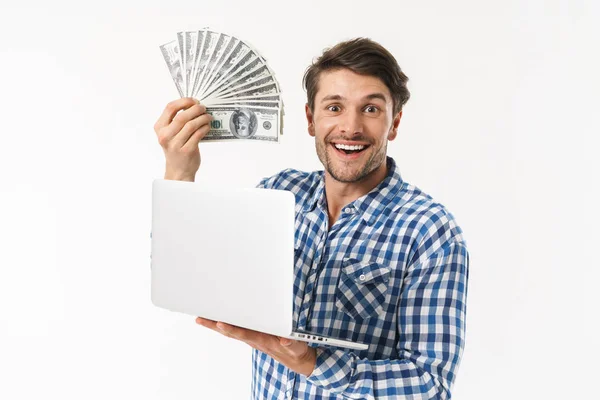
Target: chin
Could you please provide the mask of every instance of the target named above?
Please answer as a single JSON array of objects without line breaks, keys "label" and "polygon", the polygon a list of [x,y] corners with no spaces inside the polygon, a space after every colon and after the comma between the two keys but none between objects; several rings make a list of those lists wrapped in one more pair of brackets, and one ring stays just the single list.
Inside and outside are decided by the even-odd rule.
[{"label": "chin", "polygon": [[352,183],[361,181],[373,171],[366,171],[364,164],[360,165],[351,165],[351,166],[346,163],[338,161],[332,161],[330,158],[329,161],[325,166],[329,174],[337,181],[345,183]]},{"label": "chin", "polygon": [[355,183],[360,182],[362,178],[358,175],[350,175],[336,174],[331,172],[333,171],[329,171],[329,173],[334,180],[338,182],[345,183]]}]

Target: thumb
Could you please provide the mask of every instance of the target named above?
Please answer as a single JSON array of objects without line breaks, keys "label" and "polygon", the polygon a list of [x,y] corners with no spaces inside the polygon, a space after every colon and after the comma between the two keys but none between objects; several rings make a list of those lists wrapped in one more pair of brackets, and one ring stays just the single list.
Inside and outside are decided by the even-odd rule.
[{"label": "thumb", "polygon": [[305,355],[309,349],[308,343],[291,339],[285,339],[281,338],[280,341],[281,346],[285,348],[287,353],[295,357],[301,357]]}]

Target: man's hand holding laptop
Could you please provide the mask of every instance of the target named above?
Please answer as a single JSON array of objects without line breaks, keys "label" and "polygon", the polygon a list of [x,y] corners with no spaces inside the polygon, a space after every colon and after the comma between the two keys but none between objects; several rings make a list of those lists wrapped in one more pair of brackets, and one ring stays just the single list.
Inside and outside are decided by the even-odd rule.
[{"label": "man's hand holding laptop", "polygon": [[308,376],[313,372],[316,362],[316,349],[303,342],[271,335],[235,326],[198,317],[195,321],[199,324],[222,334],[228,337],[242,341],[254,348],[269,355],[295,372]]}]

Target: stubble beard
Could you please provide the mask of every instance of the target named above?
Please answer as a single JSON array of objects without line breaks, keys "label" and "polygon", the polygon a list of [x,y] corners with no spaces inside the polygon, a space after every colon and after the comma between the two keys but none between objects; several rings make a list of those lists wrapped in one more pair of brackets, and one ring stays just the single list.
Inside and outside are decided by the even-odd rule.
[{"label": "stubble beard", "polygon": [[[323,140],[316,140],[316,148],[317,154],[326,171],[330,174],[333,179],[339,182],[346,183],[354,183],[359,182],[365,178],[379,167],[386,160],[387,146],[387,141],[383,141],[382,145],[374,152],[370,156],[362,167],[355,171],[350,170],[348,166],[355,163],[346,163],[339,161],[337,163],[341,163],[347,167],[335,168],[336,163],[331,160],[328,150],[329,143],[327,143]],[[372,150],[372,144],[369,149]]]}]

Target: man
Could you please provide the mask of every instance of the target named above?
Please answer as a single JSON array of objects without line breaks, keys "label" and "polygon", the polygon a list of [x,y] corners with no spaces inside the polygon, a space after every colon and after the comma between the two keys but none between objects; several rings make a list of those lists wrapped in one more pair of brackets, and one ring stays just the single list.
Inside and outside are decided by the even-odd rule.
[{"label": "man", "polygon": [[[306,72],[304,79],[308,100],[305,108],[309,135],[315,138],[316,150],[325,170],[309,173],[288,169],[262,181],[259,187],[293,191],[299,208],[297,214],[294,315],[295,329],[369,344],[369,350],[356,351],[290,340],[198,318],[197,323],[254,347],[252,393],[254,399],[449,399],[464,346],[467,284],[469,257],[461,230],[450,213],[440,204],[414,186],[402,180],[394,160],[386,155],[388,141],[395,139],[402,114],[402,107],[408,99],[407,80],[393,56],[379,44],[367,39],[356,39],[341,43],[325,51]],[[198,142],[208,131],[211,118],[193,99],[181,99],[169,104],[154,128],[166,155],[165,179],[193,180],[200,163]]]}]

